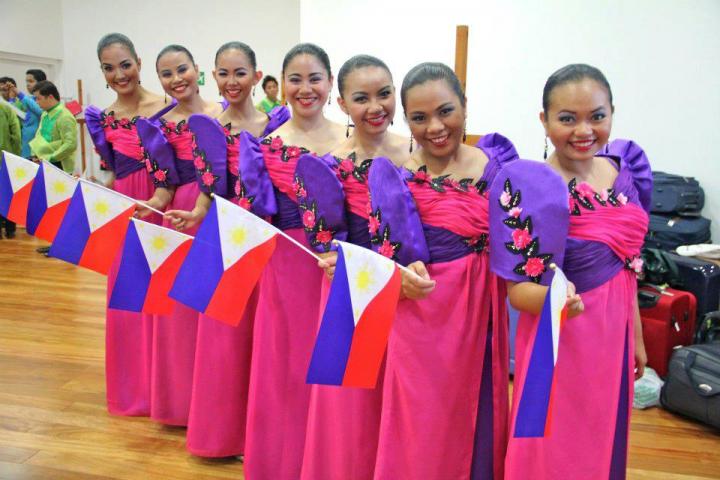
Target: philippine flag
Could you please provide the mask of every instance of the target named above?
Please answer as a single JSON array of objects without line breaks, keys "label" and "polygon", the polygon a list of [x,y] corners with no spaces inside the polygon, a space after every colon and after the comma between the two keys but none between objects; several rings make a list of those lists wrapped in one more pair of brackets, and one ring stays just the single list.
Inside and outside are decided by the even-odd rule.
[{"label": "philippine flag", "polygon": [[122,244],[130,219],[136,209],[135,200],[96,184],[81,180],[76,187],[69,206],[51,247],[49,255],[92,270],[107,275],[112,263]]},{"label": "philippine flag", "polygon": [[78,180],[46,161],[42,161],[31,190],[27,214],[27,232],[51,243],[53,242],[62,221],[67,210]]},{"label": "philippine flag", "polygon": [[170,297],[217,320],[237,326],[242,317],[247,301],[275,248],[277,229],[248,211],[216,195],[214,201],[198,231],[185,261],[181,267],[170,293]]},{"label": "philippine flag", "polygon": [[0,166],[0,215],[15,223],[21,225],[25,225],[30,194],[39,166],[32,162],[9,152],[3,150],[3,160]]},{"label": "philippine flag", "polygon": [[391,260],[365,248],[344,242],[339,242],[336,269],[312,356],[307,377],[308,383],[369,388],[375,388],[401,289],[401,276],[396,264]]},{"label": "philippine flag", "polygon": [[171,313],[175,302],[167,296],[183,261],[191,246],[193,237],[156,225],[133,218],[127,231],[117,278],[110,297],[109,308],[160,315]]},{"label": "philippine flag", "polygon": [[528,367],[519,402],[514,433],[514,438],[531,437],[544,437],[550,434],[554,377],[554,372],[558,356],[558,350],[561,328],[566,318],[567,310],[566,305],[568,281],[560,268],[556,267],[551,285],[547,293],[539,320]]}]

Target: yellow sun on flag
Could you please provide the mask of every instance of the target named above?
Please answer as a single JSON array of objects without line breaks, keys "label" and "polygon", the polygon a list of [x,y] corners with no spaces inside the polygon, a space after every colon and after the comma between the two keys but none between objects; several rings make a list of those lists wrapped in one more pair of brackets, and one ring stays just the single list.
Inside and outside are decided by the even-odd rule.
[{"label": "yellow sun on flag", "polygon": [[239,247],[243,245],[246,241],[247,237],[247,233],[244,227],[238,227],[233,229],[230,236],[230,239],[233,244]]},{"label": "yellow sun on flag", "polygon": [[164,251],[168,244],[166,239],[163,236],[159,235],[153,238],[150,245],[152,249],[158,252]]},{"label": "yellow sun on flag", "polygon": [[356,288],[361,291],[366,292],[375,282],[372,274],[365,266],[357,272],[355,279]]},{"label": "yellow sun on flag", "polygon": [[67,192],[67,188],[66,184],[61,181],[55,181],[52,186],[53,191],[57,194],[64,194]]},{"label": "yellow sun on flag", "polygon": [[106,201],[102,200],[98,200],[94,205],[94,209],[97,214],[101,216],[105,216],[109,214],[110,208]]},{"label": "yellow sun on flag", "polygon": [[27,176],[27,172],[24,168],[20,167],[16,168],[14,173],[16,178],[19,180],[24,180]]}]

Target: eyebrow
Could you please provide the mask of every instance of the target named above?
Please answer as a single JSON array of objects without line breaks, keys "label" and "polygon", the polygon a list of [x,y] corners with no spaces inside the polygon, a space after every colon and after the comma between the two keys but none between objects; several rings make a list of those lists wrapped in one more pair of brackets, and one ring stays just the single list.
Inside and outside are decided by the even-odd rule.
[{"label": "eyebrow", "polygon": [[453,103],[454,102],[447,102],[443,104],[436,108],[436,111],[439,110],[443,109],[449,106],[454,106]]}]

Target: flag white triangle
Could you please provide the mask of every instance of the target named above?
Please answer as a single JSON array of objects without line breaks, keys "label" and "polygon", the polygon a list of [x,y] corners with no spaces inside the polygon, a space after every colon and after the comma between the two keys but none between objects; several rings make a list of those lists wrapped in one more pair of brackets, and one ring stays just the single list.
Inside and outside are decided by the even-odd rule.
[{"label": "flag white triangle", "polygon": [[91,232],[95,231],[116,218],[123,212],[132,207],[134,203],[131,199],[89,182],[82,181],[80,184],[84,200],[84,204]]},{"label": "flag white triangle", "polygon": [[43,169],[46,197],[47,209],[72,197],[78,180],[53,165],[49,162],[43,160]]},{"label": "flag white triangle", "polygon": [[152,273],[156,271],[181,244],[193,238],[189,235],[183,234],[167,228],[132,218],[136,231]]},{"label": "flag white triangle", "polygon": [[352,244],[344,242],[339,242],[344,257],[355,325],[359,322],[360,318],[369,304],[389,282],[396,268],[393,261],[368,249]]},{"label": "flag white triangle", "polygon": [[554,270],[554,275],[551,283],[550,290],[552,329],[553,352],[555,364],[557,362],[559,343],[561,314],[567,300],[567,295],[568,281],[561,269],[557,266]]},{"label": "flag white triangle", "polygon": [[219,232],[224,271],[228,269],[250,250],[267,241],[277,234],[275,227],[246,210],[220,197],[214,196],[217,210]]},{"label": "flag white triangle", "polygon": [[3,150],[4,163],[8,173],[13,193],[15,193],[33,180],[37,172],[39,165],[12,153]]}]

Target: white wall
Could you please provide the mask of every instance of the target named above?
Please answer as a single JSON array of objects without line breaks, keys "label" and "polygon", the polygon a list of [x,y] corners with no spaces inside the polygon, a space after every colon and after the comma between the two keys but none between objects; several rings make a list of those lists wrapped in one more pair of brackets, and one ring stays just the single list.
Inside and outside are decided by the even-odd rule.
[{"label": "white wall", "polygon": [[31,1],[17,0],[1,0],[0,8],[0,52],[9,52],[17,54],[56,59],[63,59],[62,24],[62,12],[61,3],[55,0],[35,0]]},{"label": "white wall", "polygon": [[[613,138],[632,138],[644,147],[655,169],[698,177],[708,196],[703,214],[713,220],[713,240],[720,244],[720,155],[714,141],[720,126],[720,2],[713,0],[678,1],[674,0],[551,0],[477,1],[457,0],[366,0],[362,2],[339,2],[335,0],[301,0],[301,40],[316,42],[328,51],[335,71],[352,55],[365,52],[380,57],[391,67],[398,90],[405,72],[421,61],[441,61],[454,66],[455,25],[466,24],[470,27],[468,70],[468,132],[476,133],[499,131],[512,139],[523,158],[541,159],[544,133],[538,119],[544,82],[553,71],[567,63],[584,62],[601,68],[612,85],[616,108]],[[346,121],[339,110],[333,106],[328,113],[339,121]],[[407,132],[403,121],[395,121],[395,130]]]}]

